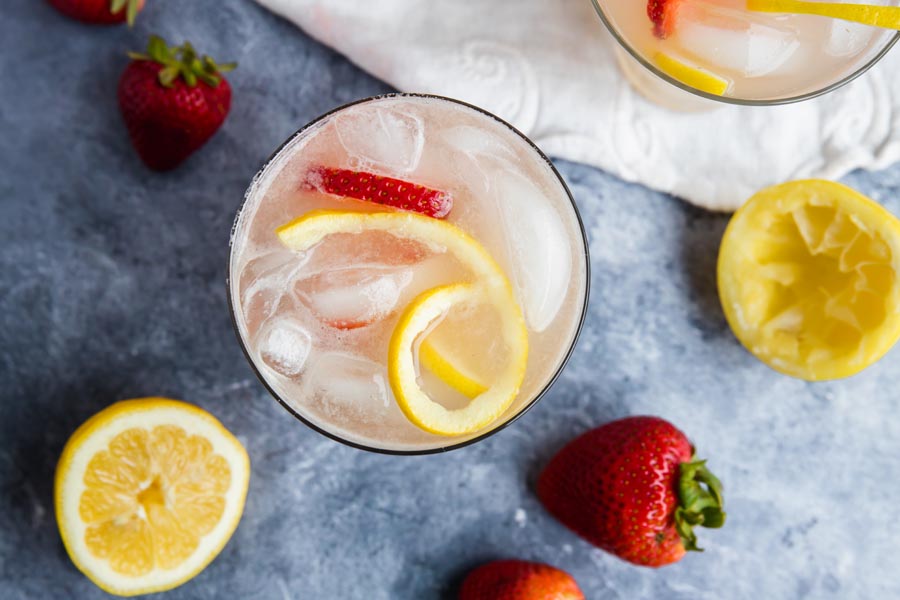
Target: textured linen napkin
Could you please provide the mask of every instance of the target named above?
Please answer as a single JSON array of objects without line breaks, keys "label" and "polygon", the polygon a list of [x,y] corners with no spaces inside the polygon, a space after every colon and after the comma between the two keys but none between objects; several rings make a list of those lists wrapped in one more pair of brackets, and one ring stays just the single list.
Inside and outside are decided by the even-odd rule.
[{"label": "textured linen napkin", "polygon": [[679,196],[697,205],[716,210],[733,210],[759,188],[791,179],[811,177],[838,178],[854,168],[878,169],[900,159],[900,77],[888,75],[900,72],[900,47],[887,55],[874,69],[848,86],[816,100],[780,107],[742,107],[722,105],[708,112],[677,113],[650,103],[633,90],[618,69],[613,41],[587,0],[256,0],[297,24],[313,37],[341,52],[361,67],[403,91],[435,93],[464,100],[498,114],[528,135],[549,155],[600,167],[622,178]]}]

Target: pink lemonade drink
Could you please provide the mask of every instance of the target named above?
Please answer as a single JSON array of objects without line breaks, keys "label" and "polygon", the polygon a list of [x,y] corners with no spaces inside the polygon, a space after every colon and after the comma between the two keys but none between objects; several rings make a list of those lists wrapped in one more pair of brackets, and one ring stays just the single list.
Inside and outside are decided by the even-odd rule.
[{"label": "pink lemonade drink", "polygon": [[539,398],[561,370],[572,349],[584,317],[588,285],[587,244],[570,193],[548,160],[526,138],[492,115],[465,104],[438,97],[398,94],[364,100],[327,114],[295,134],[258,174],[248,191],[233,232],[229,272],[229,294],[237,333],[249,360],[268,389],[294,415],[332,438],[366,449],[399,453],[419,453],[448,449],[483,437],[514,418]]},{"label": "pink lemonade drink", "polygon": [[[877,61],[897,39],[897,31],[830,17],[789,12],[768,12],[777,0],[592,0],[603,20],[630,56],[620,56],[626,76],[645,94],[657,99],[643,75],[634,70],[646,68],[680,87],[711,98],[734,102],[768,104],[804,99],[831,90],[852,79]],[[897,5],[895,0],[867,0],[867,5]],[[797,10],[791,4],[784,4],[782,10]]]}]

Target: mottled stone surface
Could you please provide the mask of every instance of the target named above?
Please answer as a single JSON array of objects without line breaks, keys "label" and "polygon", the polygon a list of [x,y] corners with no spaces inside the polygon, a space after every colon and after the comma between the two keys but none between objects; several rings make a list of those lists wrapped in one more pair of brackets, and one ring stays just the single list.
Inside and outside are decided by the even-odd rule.
[{"label": "mottled stone surface", "polygon": [[[185,398],[213,412],[246,443],[253,462],[251,488],[242,524],[219,558],[198,577],[166,598],[449,600],[464,571],[484,560],[512,556],[551,562],[574,573],[590,600],[900,598],[896,551],[900,530],[900,421],[894,422],[900,378],[900,352],[895,351],[861,376],[837,383],[809,384],[774,374],[741,349],[728,330],[716,299],[713,260],[726,220],[584,166],[559,164],[583,212],[593,255],[592,304],[585,331],[571,365],[549,395],[519,423],[474,447],[438,456],[396,459],[345,448],[303,427],[268,397],[247,366],[230,329],[224,283],[229,227],[245,186],[265,157],[297,126],[339,103],[384,91],[386,87],[247,0],[150,0],[136,28],[92,28],[67,21],[38,0],[7,0],[0,23],[0,485],[0,598],[103,598],[69,562],[58,537],[52,506],[52,475],[65,438],[88,416],[120,398],[159,394]],[[725,529],[702,535],[707,552],[660,571],[636,569],[588,547],[543,513],[531,489],[535,475],[554,450],[574,435],[606,420],[634,413],[658,413],[682,426],[726,483],[730,524]],[[149,30],[192,40],[202,50],[242,64],[230,78],[235,89],[234,110],[221,133],[183,168],[166,176],[147,172],[130,149],[114,100],[125,49],[142,46]],[[852,175],[847,181],[900,212],[900,167],[882,173]]]}]

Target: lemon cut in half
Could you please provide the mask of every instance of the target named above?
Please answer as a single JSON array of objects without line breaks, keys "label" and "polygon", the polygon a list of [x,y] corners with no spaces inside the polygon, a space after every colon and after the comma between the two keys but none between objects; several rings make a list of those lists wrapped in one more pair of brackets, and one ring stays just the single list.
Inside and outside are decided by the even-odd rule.
[{"label": "lemon cut in half", "polygon": [[57,520],[64,545],[75,565],[103,590],[116,595],[128,596],[172,589],[192,578],[214,559],[234,532],[243,510],[250,475],[249,457],[240,442],[207,412],[184,402],[160,398],[120,401],[97,414],[82,425],[68,440],[57,467],[54,494]]},{"label": "lemon cut in half", "polygon": [[[393,332],[388,351],[388,372],[390,385],[399,406],[412,423],[434,434],[452,436],[472,433],[489,425],[505,412],[517,396],[526,371],[528,352],[528,334],[522,312],[509,282],[502,270],[483,246],[468,234],[451,223],[408,212],[363,213],[347,211],[317,210],[308,213],[278,228],[275,233],[286,247],[299,252],[307,251],[328,236],[337,233],[386,232],[399,238],[416,241],[436,250],[451,252],[471,274],[473,281],[434,288],[423,293],[407,307]],[[456,304],[485,302],[496,308],[499,315],[503,340],[510,350],[494,382],[480,382],[426,341],[417,344],[430,326]],[[422,389],[418,381],[415,353],[418,347],[420,364],[471,400],[465,407],[450,410],[430,398]]]},{"label": "lemon cut in half", "polygon": [[900,287],[896,284],[900,261],[900,221],[881,206],[846,186],[823,180],[801,180],[768,188],[754,195],[732,218],[721,244],[717,272],[719,295],[728,322],[741,343],[762,361],[782,373],[808,380],[827,380],[851,376],[880,359],[900,337]]}]

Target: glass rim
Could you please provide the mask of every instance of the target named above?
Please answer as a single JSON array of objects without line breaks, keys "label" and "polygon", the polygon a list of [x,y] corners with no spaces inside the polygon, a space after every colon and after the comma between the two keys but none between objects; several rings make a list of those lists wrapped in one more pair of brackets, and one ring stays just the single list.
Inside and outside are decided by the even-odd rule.
[{"label": "glass rim", "polygon": [[858,78],[870,69],[882,59],[900,39],[900,31],[896,32],[874,56],[859,68],[843,78],[817,90],[798,95],[772,99],[748,99],[711,94],[688,85],[674,78],[660,70],[631,46],[617,30],[605,13],[598,0],[590,0],[606,28],[620,46],[633,58],[652,73],[669,83],[682,90],[703,98],[726,104],[742,106],[774,106],[792,104],[808,100],[822,96],[838,89]]},{"label": "glass rim", "polygon": [[250,194],[246,194],[236,213],[229,238],[229,251],[228,268],[225,281],[229,312],[235,335],[246,359],[257,378],[273,398],[294,417],[308,427],[332,440],[356,449],[385,455],[408,456],[438,454],[469,446],[486,439],[515,422],[533,407],[545,396],[564,370],[573,354],[587,317],[591,283],[591,271],[589,242],[581,215],[571,191],[563,178],[546,154],[527,136],[508,122],[487,110],[461,100],[435,94],[423,93],[392,92],[362,98],[343,104],[316,117],[291,134],[262,164],[251,181],[255,183],[286,146],[299,135],[335,113],[356,105],[387,98],[427,98],[445,101],[469,108],[496,121],[524,140],[550,168],[567,196],[580,230],[585,260],[585,282],[584,297],[581,310],[572,340],[557,368],[540,390],[515,414],[501,424],[470,439],[433,448],[415,449],[397,449],[383,448],[349,440],[316,424],[302,414],[281,397],[266,380],[253,358],[241,333],[237,318],[232,290],[232,269],[234,258],[234,237]]}]

